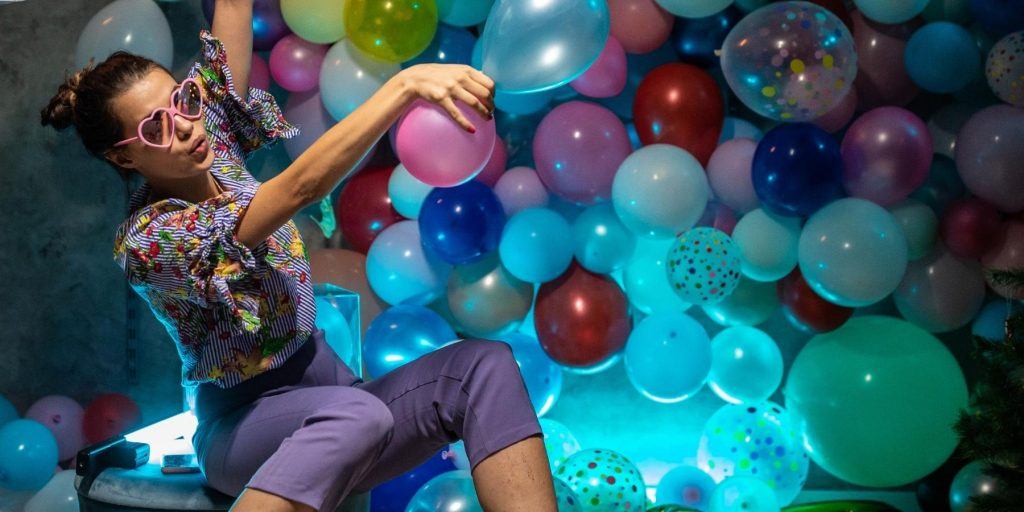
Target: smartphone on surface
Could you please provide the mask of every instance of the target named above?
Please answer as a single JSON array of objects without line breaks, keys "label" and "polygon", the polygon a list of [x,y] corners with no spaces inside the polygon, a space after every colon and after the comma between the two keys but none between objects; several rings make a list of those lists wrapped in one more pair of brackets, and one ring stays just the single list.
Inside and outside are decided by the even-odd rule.
[{"label": "smartphone on surface", "polygon": [[161,472],[165,474],[184,473],[193,473],[201,471],[195,454],[169,454],[163,456],[161,468]]}]

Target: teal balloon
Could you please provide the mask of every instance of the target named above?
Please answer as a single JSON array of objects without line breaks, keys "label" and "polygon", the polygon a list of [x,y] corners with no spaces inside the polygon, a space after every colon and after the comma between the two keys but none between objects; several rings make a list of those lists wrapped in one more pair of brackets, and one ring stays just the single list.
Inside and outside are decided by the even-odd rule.
[{"label": "teal balloon", "polygon": [[623,267],[632,257],[636,244],[636,236],[620,221],[611,204],[601,203],[585,209],[576,219],[573,225],[575,257],[583,267],[595,273],[606,274]]},{"label": "teal balloon", "polygon": [[797,263],[798,243],[801,231],[801,222],[800,218],[776,215],[759,208],[745,214],[736,225],[731,235],[739,249],[743,275],[753,280],[769,282],[779,280],[791,272]]},{"label": "teal balloon", "polygon": [[370,376],[374,378],[382,376],[390,371],[437,349],[457,339],[455,332],[442,317],[427,307],[410,304],[402,304],[390,307],[379,314],[367,328],[363,345],[363,358]]},{"label": "teal balloon", "polygon": [[37,421],[29,419],[14,419],[0,427],[0,488],[11,490],[40,490],[53,476],[58,460],[58,448],[56,440],[49,429]]},{"label": "teal balloon", "polygon": [[865,17],[883,24],[897,24],[905,22],[923,12],[929,3],[929,0],[903,0],[899,1],[889,0],[854,0],[854,3]]},{"label": "teal balloon", "polygon": [[552,89],[568,83],[586,71],[600,54],[610,33],[610,20],[607,2],[588,0],[549,0],[542,2],[514,0],[497,0],[490,13],[482,35],[482,71],[494,80],[497,90],[512,93],[524,93]]},{"label": "teal balloon", "polygon": [[102,8],[93,15],[79,34],[75,52],[75,65],[79,68],[84,67],[92,57],[95,64],[99,64],[115,51],[123,50],[152,59],[168,69],[172,68],[173,52],[173,41],[170,26],[165,16],[157,4],[151,0],[115,0]]},{"label": "teal balloon", "polygon": [[888,209],[902,229],[907,240],[908,246],[908,260],[912,261],[922,258],[930,253],[935,246],[939,224],[938,217],[931,207],[916,199],[909,198],[899,203],[891,206]]},{"label": "teal balloon", "polygon": [[546,452],[547,452],[550,468],[553,472],[573,455],[581,450],[581,446],[577,439],[565,425],[558,421],[546,418],[539,418],[539,422],[543,433],[543,438]]},{"label": "teal balloon", "polygon": [[575,492],[565,483],[561,480],[557,478],[553,480],[557,505],[556,510],[559,512],[583,512],[583,506]]},{"label": "teal balloon", "polygon": [[741,403],[755,404],[765,401],[775,392],[782,380],[783,372],[783,360],[779,347],[771,336],[759,329],[747,326],[736,326],[721,331],[711,340],[712,364],[708,379],[708,383],[712,390],[725,401],[736,404]]},{"label": "teal balloon", "polygon": [[974,461],[962,467],[955,476],[950,486],[949,495],[950,512],[970,512],[977,509],[970,499],[974,497],[983,497],[987,495],[998,496],[1003,487],[999,480],[984,473],[984,461]]},{"label": "teal balloon", "polygon": [[689,152],[676,146],[667,144],[652,144],[635,151],[624,160],[615,175],[612,187],[612,202],[618,215],[624,224],[639,235],[651,238],[669,238],[695,225],[706,208],[710,193],[710,186],[702,166]]},{"label": "teal balloon", "polygon": [[697,393],[706,382],[712,361],[710,340],[703,326],[691,317],[682,313],[659,313],[647,317],[634,327],[628,339],[624,352],[624,364],[628,378],[635,388],[648,399],[663,403],[675,403],[686,399]]},{"label": "teal balloon", "polygon": [[468,470],[454,470],[441,473],[430,480],[416,491],[406,508],[405,512],[432,512],[448,510],[463,512],[484,512],[478,498],[471,474]]},{"label": "teal balloon", "polygon": [[881,206],[866,200],[857,198],[844,198],[826,205],[811,216],[806,223],[800,236],[798,254],[799,266],[803,276],[814,291],[828,301],[842,306],[859,307],[873,304],[883,299],[896,289],[903,277],[907,267],[908,255],[907,241],[902,229],[891,214]]},{"label": "teal balloon", "polygon": [[723,10],[732,4],[733,0],[656,0],[659,5],[667,11],[674,15],[686,18],[704,18],[715,14]]},{"label": "teal balloon", "polygon": [[399,214],[409,219],[418,219],[420,210],[427,195],[432,191],[433,187],[412,176],[404,166],[399,163],[390,176],[388,184],[388,192],[392,205]]},{"label": "teal balloon", "polygon": [[853,484],[871,487],[895,487],[920,479],[939,467],[952,453],[959,440],[953,426],[961,410],[967,407],[967,386],[959,364],[942,342],[921,328],[898,318],[867,315],[852,318],[836,330],[815,336],[798,354],[791,366],[784,390],[787,408],[798,423],[804,426],[806,442],[814,462],[830,473]]},{"label": "teal balloon", "polygon": [[957,199],[964,197],[966,190],[953,159],[946,156],[935,154],[933,159],[928,176],[923,184],[909,196],[928,205],[937,215],[941,214],[950,203]]},{"label": "teal balloon", "polygon": [[486,20],[495,0],[437,0],[437,7],[439,20],[444,23],[455,26],[466,27],[478,24]]},{"label": "teal balloon", "polygon": [[738,248],[731,237],[718,229],[707,227],[698,227],[686,231],[675,240],[670,251],[667,268],[670,284],[675,292],[685,301],[696,304],[712,304],[722,300],[731,294],[738,285],[741,275],[741,262]]},{"label": "teal balloon", "polygon": [[353,329],[349,319],[336,308],[334,300],[329,296],[315,296],[316,310],[315,326],[324,330],[326,343],[331,347],[341,360],[354,369],[355,365],[354,355],[357,348],[353,346]]},{"label": "teal balloon", "polygon": [[728,296],[716,303],[701,306],[705,313],[711,320],[720,325],[726,327],[741,325],[755,326],[764,322],[780,307],[775,283],[755,281],[747,278],[741,278],[735,290]]},{"label": "teal balloon", "polygon": [[650,239],[641,237],[637,241],[637,245],[632,259],[626,264],[623,274],[623,286],[629,300],[633,307],[646,314],[661,312],[685,312],[691,305],[685,302],[673,291],[669,282],[667,269],[668,253],[675,239]]},{"label": "teal balloon", "polygon": [[4,396],[0,394],[0,426],[1,426],[20,417],[13,404]]},{"label": "teal balloon", "polygon": [[583,512],[603,512],[609,510],[629,510],[640,511],[646,508],[646,488],[642,477],[638,469],[630,460],[620,453],[606,449],[587,449],[578,452],[573,455],[555,471],[554,477],[560,479],[575,492],[581,503]]},{"label": "teal balloon", "polygon": [[706,510],[710,503],[710,499],[716,487],[714,479],[704,471],[694,466],[682,465],[674,468],[667,472],[658,483],[656,491],[656,502],[660,505],[682,505],[689,509]]},{"label": "teal balloon", "polygon": [[559,214],[547,208],[534,207],[519,211],[507,221],[499,245],[499,253],[503,264],[510,273],[521,280],[534,283],[542,283],[552,280],[562,274],[569,266],[573,257],[573,244],[572,229],[568,222]]},{"label": "teal balloon", "polygon": [[[757,404],[725,405],[713,414],[705,424],[698,446],[697,460],[700,468],[708,472],[721,486],[733,478],[751,478],[761,481],[777,500],[779,505],[788,505],[796,498],[806,481],[811,460],[803,443],[799,422],[779,405],[769,401]],[[746,510],[763,510],[755,507]]]},{"label": "teal balloon", "polygon": [[548,412],[558,400],[562,390],[563,378],[561,366],[548,356],[536,338],[522,333],[510,333],[500,338],[510,345],[517,362],[532,404],[537,415],[541,416]]},{"label": "teal balloon", "polygon": [[915,84],[927,91],[935,93],[952,93],[964,88],[981,73],[982,65],[981,54],[970,32],[960,25],[946,21],[936,21],[928,24],[916,30],[907,42],[904,51],[904,61],[908,75]]},{"label": "teal balloon", "polygon": [[709,512],[776,512],[780,510],[779,504],[771,488],[761,480],[751,477],[733,477],[722,482],[717,486],[710,503]]},{"label": "teal balloon", "polygon": [[1007,319],[1013,314],[1021,312],[1024,308],[1019,301],[999,298],[992,300],[983,307],[973,321],[971,329],[972,335],[996,341],[1002,341],[1006,338],[1005,324]]}]

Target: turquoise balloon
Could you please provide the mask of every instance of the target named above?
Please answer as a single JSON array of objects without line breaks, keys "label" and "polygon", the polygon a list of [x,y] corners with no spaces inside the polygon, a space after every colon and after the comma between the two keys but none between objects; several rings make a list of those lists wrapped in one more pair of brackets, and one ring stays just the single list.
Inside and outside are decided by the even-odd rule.
[{"label": "turquoise balloon", "polygon": [[951,512],[970,512],[977,509],[971,501],[971,497],[982,497],[988,495],[998,495],[1003,487],[999,480],[984,473],[984,463],[980,461],[974,461],[961,468],[955,476],[950,486],[949,501]]},{"label": "turquoise balloon", "polygon": [[709,386],[722,399],[731,403],[759,403],[766,400],[775,392],[782,380],[783,372],[783,360],[779,347],[771,336],[759,329],[747,326],[736,326],[721,331],[712,339],[712,364],[708,379]]},{"label": "turquoise balloon", "polygon": [[733,3],[733,0],[656,0],[659,5],[667,11],[677,16],[688,18],[704,18],[715,14],[723,10]]},{"label": "turquoise balloon", "polygon": [[938,216],[928,205],[916,199],[909,198],[888,208],[890,212],[903,231],[908,243],[908,260],[913,261],[921,258],[929,254],[935,246],[939,224]]},{"label": "turquoise balloon", "polygon": [[866,200],[857,198],[845,198],[830,203],[813,214],[805,224],[799,240],[798,257],[800,270],[808,283],[816,293],[829,301],[842,306],[859,307],[877,303],[897,288],[907,268],[908,254],[907,241],[902,229],[891,214],[881,206]]},{"label": "turquoise balloon", "polygon": [[939,21],[930,23],[916,30],[906,44],[904,51],[904,61],[907,72],[912,81],[924,90],[936,93],[952,93],[964,88],[974,79],[980,75],[982,67],[981,53],[969,31],[960,25],[946,21]]},{"label": "turquoise balloon", "polygon": [[670,403],[682,401],[696,394],[703,386],[708,376],[712,360],[710,340],[703,326],[691,317],[682,313],[659,313],[647,317],[634,327],[628,339],[624,352],[624,364],[628,378],[635,388],[646,397],[657,402]]},{"label": "turquoise balloon", "polygon": [[0,394],[0,426],[1,426],[20,417],[14,406],[7,398]]},{"label": "turquoise balloon", "polygon": [[[798,421],[779,405],[769,401],[757,404],[725,405],[713,414],[706,423],[698,446],[697,460],[699,467],[708,472],[721,485],[733,478],[753,478],[763,483],[780,505],[787,505],[795,499],[806,481],[810,463],[810,458],[804,446]],[[764,510],[756,507],[745,510]]]},{"label": "turquoise balloon", "polygon": [[792,364],[784,390],[787,408],[805,430],[805,439],[814,461],[828,472],[853,484],[872,487],[893,487],[913,482],[932,472],[950,456],[959,440],[952,426],[961,410],[967,407],[967,385],[957,361],[943,343],[921,328],[897,318],[882,316],[859,316],[851,319],[834,331],[817,335],[801,350]]},{"label": "turquoise balloon", "polygon": [[978,314],[973,321],[971,329],[972,335],[982,337],[990,340],[999,341],[1004,340],[1006,336],[1005,329],[1005,323],[1011,314],[1017,313],[1024,309],[1020,302],[1007,299],[994,299],[985,305]]},{"label": "turquoise balloon", "polygon": [[[506,113],[516,115],[524,115],[538,112],[546,107],[555,97],[560,88],[527,93],[515,93],[499,90],[495,90],[494,102],[495,108]],[[477,39],[472,54],[472,67],[482,70],[482,39]]]},{"label": "turquoise balloon", "polygon": [[610,20],[607,2],[588,0],[547,0],[542,2],[514,0],[498,0],[491,10],[482,35],[482,71],[494,80],[497,90],[512,93],[533,92],[552,89],[568,83],[587,70],[600,54],[610,33]]},{"label": "turquoise balloon", "polygon": [[646,488],[642,477],[637,467],[624,455],[608,449],[586,449],[573,455],[555,471],[554,477],[560,479],[577,494],[584,512],[603,512],[609,510],[626,510],[641,511],[646,508]]},{"label": "turquoise balloon", "polygon": [[676,146],[667,144],[652,144],[635,151],[624,160],[615,175],[612,188],[612,201],[616,212],[624,224],[639,235],[652,238],[668,238],[695,225],[706,208],[710,193],[710,186],[702,166],[689,152]]},{"label": "turquoise balloon", "polygon": [[557,478],[553,480],[557,504],[556,510],[560,512],[583,512],[583,507],[576,493],[565,483],[561,480]]},{"label": "turquoise balloon", "polygon": [[660,312],[685,312],[691,305],[685,302],[673,291],[669,282],[667,268],[668,253],[675,239],[650,239],[640,237],[637,242],[633,257],[626,265],[623,274],[623,287],[632,306],[648,315]]},{"label": "turquoise balloon", "polygon": [[390,307],[379,314],[367,328],[363,345],[363,356],[369,375],[374,378],[384,375],[392,370],[450,343],[458,337],[445,320],[435,312],[427,307],[410,304],[403,304]]},{"label": "turquoise balloon", "polygon": [[418,219],[420,210],[426,197],[435,188],[413,177],[400,162],[395,168],[389,179],[388,192],[392,205],[398,213],[409,219]]},{"label": "turquoise balloon", "polygon": [[580,444],[576,438],[565,425],[557,421],[545,418],[538,418],[542,429],[545,447],[552,472],[553,472],[573,455],[581,450]]},{"label": "turquoise balloon", "polygon": [[466,27],[478,24],[486,20],[495,0],[437,0],[438,16],[441,22],[455,26]]},{"label": "turquoise balloon", "polygon": [[898,24],[907,21],[921,13],[929,5],[929,0],[902,0],[898,1],[890,0],[854,0],[854,3],[864,16],[872,20],[885,24]]},{"label": "turquoise balloon", "polygon": [[416,491],[406,508],[406,512],[433,512],[447,510],[463,512],[485,512],[480,504],[470,471],[458,469],[441,473],[430,480]]},{"label": "turquoise balloon", "polygon": [[770,487],[759,479],[750,477],[733,477],[722,482],[717,486],[710,503],[709,512],[776,512],[780,510],[778,502]]},{"label": "turquoise balloon", "polygon": [[326,296],[319,295],[315,297],[316,309],[315,325],[324,331],[326,343],[331,347],[341,360],[354,369],[356,361],[353,357],[355,352],[353,345],[352,326],[347,318],[335,307],[333,298]]},{"label": "turquoise balloon", "polygon": [[510,345],[518,365],[533,406],[537,415],[542,416],[553,407],[561,393],[563,378],[561,366],[548,356],[536,338],[522,333],[510,333],[500,338]]},{"label": "turquoise balloon", "polygon": [[573,225],[575,256],[583,267],[595,273],[606,274],[623,267],[632,257],[636,244],[636,236],[620,221],[610,203],[601,203],[585,209],[576,219]]},{"label": "turquoise balloon", "polygon": [[769,282],[779,280],[791,272],[797,263],[798,243],[801,231],[801,222],[799,218],[771,214],[759,208],[745,214],[736,225],[731,235],[739,248],[743,274],[752,280]]},{"label": "turquoise balloon", "polygon": [[757,325],[767,320],[779,306],[779,302],[775,283],[755,281],[747,278],[741,278],[735,290],[727,297],[717,303],[701,306],[705,313],[711,320],[722,326],[728,327],[740,325]]},{"label": "turquoise balloon", "polygon": [[694,466],[681,465],[667,472],[658,483],[656,491],[656,503],[660,505],[681,505],[691,509],[706,510],[710,503],[710,499],[716,487],[714,479],[704,471]]},{"label": "turquoise balloon", "polygon": [[0,488],[11,490],[37,490],[42,488],[53,475],[58,461],[58,448],[56,440],[50,430],[39,422],[29,419],[14,419],[0,427]]},{"label": "turquoise balloon", "polygon": [[499,253],[503,264],[509,272],[520,280],[536,283],[547,282],[561,275],[569,266],[573,257],[573,244],[572,229],[567,221],[559,214],[547,208],[534,207],[519,211],[507,221],[499,245]]}]

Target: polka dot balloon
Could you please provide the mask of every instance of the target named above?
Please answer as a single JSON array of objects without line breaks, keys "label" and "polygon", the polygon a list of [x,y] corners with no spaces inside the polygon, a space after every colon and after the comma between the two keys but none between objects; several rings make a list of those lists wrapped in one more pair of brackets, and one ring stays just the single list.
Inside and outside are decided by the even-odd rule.
[{"label": "polka dot balloon", "polygon": [[556,478],[553,480],[557,505],[556,509],[560,512],[582,512],[583,508],[575,492],[563,481]]},{"label": "polka dot balloon", "polygon": [[678,237],[670,248],[666,267],[671,287],[684,302],[700,305],[706,305],[718,303],[730,295],[738,286],[741,276],[741,266],[740,251],[733,239],[718,229],[707,227],[698,227],[689,230]]},{"label": "polka dot balloon", "polygon": [[644,511],[647,502],[645,485],[639,471],[634,464],[621,454],[607,449],[586,449],[573,455],[555,471],[554,477],[561,480],[575,492],[584,512]]},{"label": "polka dot balloon", "polygon": [[988,83],[993,92],[1002,100],[1019,107],[1024,107],[1024,31],[1018,31],[1007,35],[997,42],[989,52],[986,63],[986,75]]},{"label": "polka dot balloon", "polygon": [[780,506],[788,505],[794,500],[806,481],[810,460],[796,425],[787,411],[773,402],[767,401],[754,405],[726,405],[714,413],[705,425],[698,447],[697,464],[718,482],[734,476],[745,476],[759,479],[775,492]]},{"label": "polka dot balloon", "polygon": [[551,470],[554,471],[571,456],[581,450],[581,446],[577,439],[565,425],[557,421],[545,418],[538,419],[543,432],[543,439],[550,465]]},{"label": "polka dot balloon", "polygon": [[806,121],[822,116],[840,103],[852,85],[857,69],[853,38],[843,22],[828,10],[812,3],[799,1],[785,1],[764,6],[743,17],[729,33],[722,46],[721,64],[727,82],[742,102],[760,115],[782,121]]}]

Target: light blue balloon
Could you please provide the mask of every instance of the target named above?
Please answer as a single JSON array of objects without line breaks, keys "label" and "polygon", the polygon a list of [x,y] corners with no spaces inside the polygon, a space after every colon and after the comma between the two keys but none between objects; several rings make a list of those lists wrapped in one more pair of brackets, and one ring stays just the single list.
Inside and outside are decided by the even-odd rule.
[{"label": "light blue balloon", "polygon": [[889,212],[877,204],[858,198],[843,198],[826,205],[809,218],[800,237],[798,253],[799,266],[804,278],[815,292],[830,302],[846,307],[863,307],[878,302],[895,290],[901,281],[907,268],[907,241],[902,229]]},{"label": "light blue balloon", "polygon": [[0,394],[0,426],[1,426],[11,421],[19,418],[19,414],[13,404],[4,396]]},{"label": "light blue balloon", "polygon": [[624,362],[627,375],[634,387],[649,399],[663,403],[679,402],[692,396],[703,387],[711,367],[711,344],[705,329],[693,318],[682,313],[660,313],[649,316],[636,325],[630,335],[624,350]]},{"label": "light blue balloon", "polygon": [[478,24],[486,20],[495,0],[437,0],[437,4],[438,16],[441,22],[455,26],[466,27]]},{"label": "light blue balloon", "polygon": [[42,488],[53,475],[58,461],[58,449],[56,440],[48,428],[37,421],[29,419],[14,419],[0,427],[0,488],[11,490],[37,490]]},{"label": "light blue balloon", "polygon": [[628,156],[615,174],[612,187],[612,202],[616,212],[625,225],[639,235],[652,238],[668,238],[695,225],[705,210],[710,193],[710,186],[703,168],[694,156],[684,149],[668,144],[652,144],[639,149]]},{"label": "light blue balloon", "polygon": [[610,32],[610,18],[606,2],[590,0],[548,0],[541,2],[514,0],[498,0],[492,9],[482,35],[482,71],[496,81],[496,90],[524,93],[551,89],[566,84],[584,72],[597,58],[603,49]]},{"label": "light blue balloon", "polygon": [[404,304],[391,307],[383,311],[372,321],[365,334],[363,345],[363,355],[368,372],[373,379],[379,377],[394,369],[435,350],[457,339],[456,334],[442,317],[427,307],[416,305]]},{"label": "light blue balloon", "polygon": [[918,15],[928,6],[929,0],[854,0],[854,3],[864,16],[872,20],[885,24],[897,24],[905,22]]},{"label": "light blue balloon", "polygon": [[623,274],[623,287],[631,304],[645,314],[653,314],[659,312],[674,312],[681,313],[690,308],[691,304],[684,302],[672,289],[668,279],[667,263],[669,250],[674,243],[674,239],[650,239],[640,237],[633,257],[626,265]]},{"label": "light blue balloon", "polygon": [[1024,307],[1017,301],[1006,299],[994,299],[985,305],[974,319],[971,329],[972,335],[996,341],[1001,341],[1005,339],[1005,322],[1011,315],[1020,312]]},{"label": "light blue balloon", "polygon": [[317,313],[316,311],[315,325],[324,331],[326,343],[331,347],[341,360],[355,370],[355,366],[352,327],[349,320],[335,307],[331,297],[318,294],[315,298]]},{"label": "light blue balloon", "polygon": [[123,50],[152,59],[169,69],[172,67],[173,53],[173,39],[168,21],[158,6],[151,0],[116,0],[102,8],[93,15],[82,30],[77,41],[75,56],[75,65],[80,68],[85,66],[90,58],[94,58],[94,64],[98,64],[116,50]]},{"label": "light blue balloon", "polygon": [[434,188],[412,176],[400,162],[389,177],[388,190],[389,196],[396,211],[403,216],[410,219],[418,219],[419,212],[426,197]]},{"label": "light blue balloon", "polygon": [[548,356],[536,338],[520,333],[510,333],[500,338],[510,345],[521,372],[527,390],[537,415],[542,416],[552,408],[558,399],[562,388],[563,378],[561,366]]},{"label": "light blue balloon", "polygon": [[951,22],[939,21],[927,24],[914,32],[904,50],[904,61],[907,72],[913,82],[923,89],[935,93],[952,93],[964,88],[981,72],[981,55],[968,29]]},{"label": "light blue balloon", "polygon": [[[554,97],[555,89],[527,93],[513,93],[500,90],[495,90],[494,103],[496,109],[512,115],[524,115],[538,112],[548,106]],[[472,67],[482,70],[482,39],[478,39],[473,49],[472,58]]]},{"label": "light blue balloon", "polygon": [[776,283],[756,281],[746,278],[742,278],[733,292],[719,302],[701,306],[707,316],[717,324],[727,327],[742,325],[754,326],[764,322],[772,315],[779,305]]},{"label": "light blue balloon", "polygon": [[730,403],[758,403],[768,399],[776,390],[781,382],[783,374],[783,359],[778,346],[771,336],[759,329],[748,326],[736,326],[721,331],[711,341],[712,363],[708,381],[709,387],[721,398]]},{"label": "light blue balloon", "polygon": [[711,497],[716,487],[716,483],[711,476],[697,467],[685,465],[675,467],[662,477],[657,486],[655,504],[660,505],[674,504],[697,510],[706,510],[709,505]]},{"label": "light blue balloon", "polygon": [[573,257],[573,247],[572,230],[569,224],[561,215],[547,208],[534,207],[519,211],[508,220],[505,226],[499,246],[499,254],[506,269],[514,276],[524,281],[536,283],[547,282],[561,275],[569,266]]},{"label": "light blue balloon", "polygon": [[570,457],[581,450],[581,446],[578,440],[572,433],[567,426],[558,421],[546,418],[539,418],[539,422],[542,430],[545,447],[547,453],[551,471],[553,472]]},{"label": "light blue balloon", "polygon": [[478,498],[471,474],[468,470],[454,470],[439,474],[422,486],[413,496],[406,508],[406,512],[433,512],[446,510],[464,512],[484,512]]},{"label": "light blue balloon", "polygon": [[723,10],[732,4],[733,0],[655,0],[660,6],[674,15],[686,18],[701,18],[710,16]]},{"label": "light blue balloon", "polygon": [[772,490],[767,484],[756,478],[750,477],[731,477],[720,483],[716,488],[711,500],[708,510],[712,512],[747,512],[751,511],[766,512],[776,512],[780,510],[779,504]]},{"label": "light blue balloon", "polygon": [[334,119],[340,121],[371,97],[386,81],[401,70],[400,65],[375,59],[363,54],[346,38],[333,44],[327,52],[321,65],[319,84],[321,99],[326,109]]},{"label": "light blue balloon", "polygon": [[417,221],[406,220],[398,222],[384,229],[375,239],[367,254],[366,268],[369,285],[379,298],[392,305],[406,302],[423,305],[428,304],[444,293],[452,266],[424,248],[421,242]]},{"label": "light blue balloon", "polygon": [[725,142],[737,138],[749,138],[759,142],[763,136],[763,132],[749,121],[734,117],[725,117],[718,144],[720,145]]},{"label": "light blue balloon", "polygon": [[799,217],[780,216],[769,213],[760,207],[745,214],[736,225],[731,236],[739,248],[743,274],[753,280],[767,282],[777,281],[791,272],[797,263],[798,243],[801,231],[801,221]]},{"label": "light blue balloon", "polygon": [[606,274],[622,267],[632,258],[636,243],[636,235],[624,226],[609,203],[601,203],[588,208],[577,217],[573,225],[573,230],[576,258],[584,268],[599,274]]}]

